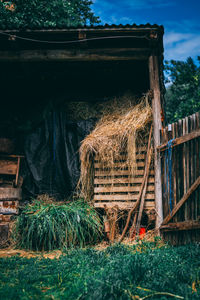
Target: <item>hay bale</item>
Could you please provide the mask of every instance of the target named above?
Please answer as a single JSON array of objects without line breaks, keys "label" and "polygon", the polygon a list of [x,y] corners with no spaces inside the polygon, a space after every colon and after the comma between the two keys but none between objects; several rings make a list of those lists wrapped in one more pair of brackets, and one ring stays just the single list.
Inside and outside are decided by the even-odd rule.
[{"label": "hay bale", "polygon": [[121,165],[122,169],[126,168],[130,171],[130,175],[134,175],[136,170],[136,143],[144,144],[144,136],[148,131],[148,126],[152,120],[152,109],[148,101],[148,94],[135,103],[137,99],[125,96],[121,98],[117,98],[107,103],[103,112],[103,115],[96,125],[94,129],[83,141],[80,148],[81,174],[79,184],[81,187],[81,193],[89,202],[91,199],[93,187],[94,167],[94,157],[97,157],[102,169],[109,168],[110,172],[107,176],[112,176],[112,170],[114,167],[116,160],[121,160],[122,153],[127,153],[127,158]]}]

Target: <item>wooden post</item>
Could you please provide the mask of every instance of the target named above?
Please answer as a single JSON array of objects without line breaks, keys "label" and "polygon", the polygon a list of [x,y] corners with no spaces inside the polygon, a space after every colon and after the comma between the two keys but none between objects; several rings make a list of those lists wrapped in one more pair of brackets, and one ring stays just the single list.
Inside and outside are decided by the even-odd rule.
[{"label": "wooden post", "polygon": [[15,185],[17,188],[18,184],[19,177],[20,163],[20,158],[21,160],[20,156],[18,156],[17,161],[17,170],[15,182]]},{"label": "wooden post", "polygon": [[155,207],[157,212],[156,223],[156,227],[158,230],[163,220],[162,197],[161,171],[161,164],[160,153],[158,152],[156,147],[160,145],[160,131],[162,127],[161,120],[161,98],[160,87],[159,76],[158,57],[152,54],[149,58],[149,69],[150,87],[153,92],[153,97],[152,104],[153,114],[154,136],[154,157],[155,179]]}]

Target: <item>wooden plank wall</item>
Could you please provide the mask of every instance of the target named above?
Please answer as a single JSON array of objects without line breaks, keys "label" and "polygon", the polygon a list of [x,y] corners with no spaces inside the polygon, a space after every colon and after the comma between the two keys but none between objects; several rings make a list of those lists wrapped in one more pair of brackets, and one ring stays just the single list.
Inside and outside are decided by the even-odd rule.
[{"label": "wooden plank wall", "polygon": [[[171,201],[173,209],[195,181],[200,175],[200,137],[198,137],[172,148],[172,180],[171,178],[172,186],[172,199]],[[171,130],[169,131],[169,126],[165,128],[162,137],[162,145],[171,139],[180,137],[199,129],[200,127],[199,113],[197,113],[171,124]],[[200,186],[196,190],[179,210],[169,223],[192,222],[200,222]],[[196,228],[194,229],[186,230],[175,229],[177,230],[163,230],[161,231],[165,239],[172,244],[184,244],[196,241],[200,241],[200,229]],[[167,175],[169,170],[169,163],[167,163],[166,155],[166,151],[162,151],[161,154],[162,180],[162,190],[163,212],[164,219],[170,212],[170,205],[169,176]]]},{"label": "wooden plank wall", "polygon": [[[111,208],[117,205],[120,210],[127,209],[131,209],[136,201],[140,190],[144,173],[147,146],[143,146],[142,148],[140,147],[136,153],[137,170],[134,176],[131,175],[129,170],[121,167],[122,163],[126,160],[126,154],[122,155],[121,160],[119,161],[115,161],[115,167],[111,170],[110,168],[106,169],[102,169],[96,156],[94,166],[95,167],[94,188],[94,202],[95,207],[100,208],[104,208],[105,204],[107,208]],[[154,176],[153,161],[152,164],[148,181],[147,190],[145,200],[145,204],[144,206],[145,210],[150,210],[155,208],[154,180]]]}]

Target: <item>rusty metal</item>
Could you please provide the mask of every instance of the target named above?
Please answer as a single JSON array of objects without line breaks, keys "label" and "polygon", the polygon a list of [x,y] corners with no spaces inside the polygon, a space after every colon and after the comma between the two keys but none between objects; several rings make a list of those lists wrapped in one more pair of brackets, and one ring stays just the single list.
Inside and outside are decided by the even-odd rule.
[{"label": "rusty metal", "polygon": [[150,38],[153,39],[157,39],[158,37],[158,33],[157,32],[152,30],[150,33]]},{"label": "rusty metal", "polygon": [[19,201],[12,200],[14,201],[0,201],[0,214],[18,214],[19,205]]},{"label": "rusty metal", "polygon": [[20,188],[6,187],[1,187],[0,190],[0,248],[9,245],[9,234],[8,234],[10,226],[13,216],[18,214],[19,210],[19,200],[21,200],[22,196],[22,192]]}]

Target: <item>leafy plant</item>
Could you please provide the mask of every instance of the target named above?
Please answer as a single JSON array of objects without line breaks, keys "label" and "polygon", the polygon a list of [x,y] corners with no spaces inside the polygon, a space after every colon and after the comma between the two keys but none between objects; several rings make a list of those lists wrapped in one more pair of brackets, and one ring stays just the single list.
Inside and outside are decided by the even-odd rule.
[{"label": "leafy plant", "polygon": [[170,123],[178,120],[194,113],[200,111],[200,57],[198,57],[196,62],[190,57],[185,61],[177,61],[173,60],[165,62],[165,67],[167,82],[170,85],[167,87],[165,99],[166,103],[166,110],[167,122]]},{"label": "leafy plant", "polygon": [[14,234],[17,234],[17,244],[22,248],[34,250],[51,250],[63,247],[69,247],[78,246],[83,247],[87,244],[95,243],[101,235],[102,229],[102,225],[99,217],[94,208],[90,206],[82,200],[75,201],[68,204],[42,201],[42,198],[33,200],[32,204],[27,205],[20,216],[18,217]]},{"label": "leafy plant", "polygon": [[92,25],[99,22],[99,18],[95,16],[91,8],[93,2],[89,0],[54,0],[50,1],[46,0],[14,0],[10,2],[0,1],[0,28],[3,29],[23,29],[27,28],[31,29],[48,28],[65,28],[71,26],[78,26],[88,24]]}]

